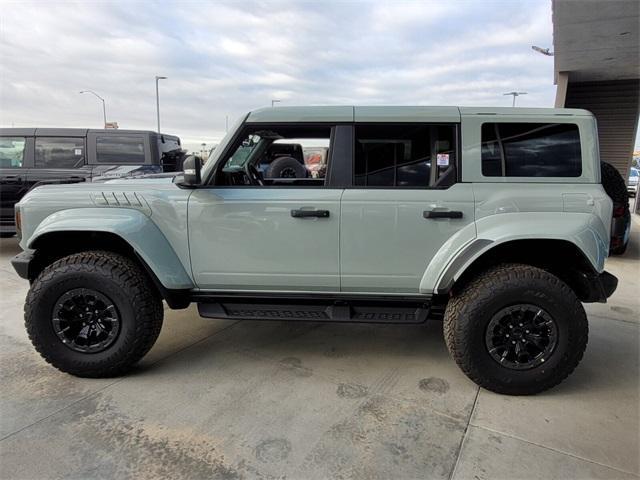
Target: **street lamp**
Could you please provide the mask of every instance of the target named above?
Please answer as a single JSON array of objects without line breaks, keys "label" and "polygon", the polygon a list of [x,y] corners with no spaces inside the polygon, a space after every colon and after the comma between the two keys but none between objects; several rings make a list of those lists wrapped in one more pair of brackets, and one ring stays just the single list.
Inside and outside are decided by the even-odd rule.
[{"label": "street lamp", "polygon": [[272,99],[271,102],[271,107],[274,107],[275,102],[276,103],[280,103],[281,101],[282,100]]},{"label": "street lamp", "polygon": [[157,132],[160,133],[160,122],[159,101],[159,90],[158,86],[159,80],[163,79],[167,79],[167,77],[163,76],[155,76],[156,95],[157,113]]},{"label": "street lamp", "polygon": [[547,56],[554,56],[554,52],[551,52],[549,48],[544,48],[537,46],[533,45],[535,46],[531,46],[532,49],[537,52]]},{"label": "street lamp", "polygon": [[511,92],[505,93],[502,95],[509,95],[513,96],[512,108],[513,107],[515,107],[516,97],[518,96],[527,94],[527,92],[521,92],[513,91]]},{"label": "street lamp", "polygon": [[81,94],[88,93],[92,94],[102,101],[103,111],[104,128],[106,128],[107,121],[106,120],[106,113],[105,100],[99,95],[95,92],[91,90],[85,90],[78,92]]}]

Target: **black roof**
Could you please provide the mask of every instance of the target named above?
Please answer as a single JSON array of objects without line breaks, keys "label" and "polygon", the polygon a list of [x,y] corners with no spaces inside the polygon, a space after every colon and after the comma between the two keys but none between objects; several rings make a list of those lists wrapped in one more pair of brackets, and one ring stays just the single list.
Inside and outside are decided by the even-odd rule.
[{"label": "black roof", "polygon": [[[118,135],[125,134],[147,134],[158,135],[155,131],[136,130],[114,129],[94,129],[72,128],[0,128],[0,135],[5,136],[84,136],[88,133],[97,133]],[[173,136],[165,135],[169,137]]]}]

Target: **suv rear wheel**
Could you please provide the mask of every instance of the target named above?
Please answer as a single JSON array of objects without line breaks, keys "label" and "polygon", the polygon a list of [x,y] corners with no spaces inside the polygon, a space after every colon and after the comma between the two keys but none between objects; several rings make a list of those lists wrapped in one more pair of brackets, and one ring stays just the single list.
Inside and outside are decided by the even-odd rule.
[{"label": "suv rear wheel", "polygon": [[584,353],[588,337],[588,322],[582,305],[572,290],[558,278],[548,272],[531,266],[518,264],[505,264],[486,271],[468,284],[448,302],[444,322],[445,341],[453,358],[466,375],[480,386],[498,393],[517,395],[535,394],[559,384],[576,368]]},{"label": "suv rear wheel", "polygon": [[64,257],[47,267],[33,282],[25,303],[25,324],[32,343],[45,360],[60,370],[80,377],[107,377],[119,375],[127,371],[150,350],[159,335],[163,319],[163,308],[161,300],[148,279],[138,266],[128,258],[111,252],[89,251]]}]

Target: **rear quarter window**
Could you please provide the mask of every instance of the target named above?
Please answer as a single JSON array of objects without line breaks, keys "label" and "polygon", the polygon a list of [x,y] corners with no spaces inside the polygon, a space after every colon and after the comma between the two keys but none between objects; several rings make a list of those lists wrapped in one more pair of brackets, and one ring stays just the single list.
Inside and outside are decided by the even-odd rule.
[{"label": "rear quarter window", "polygon": [[484,123],[481,130],[482,146],[481,152],[483,177],[579,177],[582,173],[582,161],[579,130],[576,124],[530,123]]},{"label": "rear quarter window", "polygon": [[145,164],[145,156],[144,137],[136,135],[98,135],[96,138],[96,159],[98,163],[105,164]]}]

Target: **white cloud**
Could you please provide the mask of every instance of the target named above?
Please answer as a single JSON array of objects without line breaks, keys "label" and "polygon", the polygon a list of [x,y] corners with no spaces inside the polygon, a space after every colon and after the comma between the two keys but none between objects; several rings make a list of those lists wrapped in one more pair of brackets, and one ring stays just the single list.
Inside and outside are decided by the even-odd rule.
[{"label": "white cloud", "polygon": [[552,60],[529,50],[532,44],[552,46],[551,1],[475,1],[328,2],[264,1],[180,2],[73,2],[53,1],[47,2],[2,2],[0,21],[0,123],[4,126],[100,126],[101,106],[95,97],[77,94],[81,89],[94,89],[106,99],[108,119],[118,121],[122,128],[155,129],[155,74],[170,77],[160,83],[162,128],[195,143],[213,143],[224,134],[226,116],[229,122],[250,109],[268,105],[274,97],[288,105],[323,104],[428,104],[507,105],[509,100],[501,94],[513,88],[530,92],[517,100],[521,105],[552,106],[554,94]]}]

